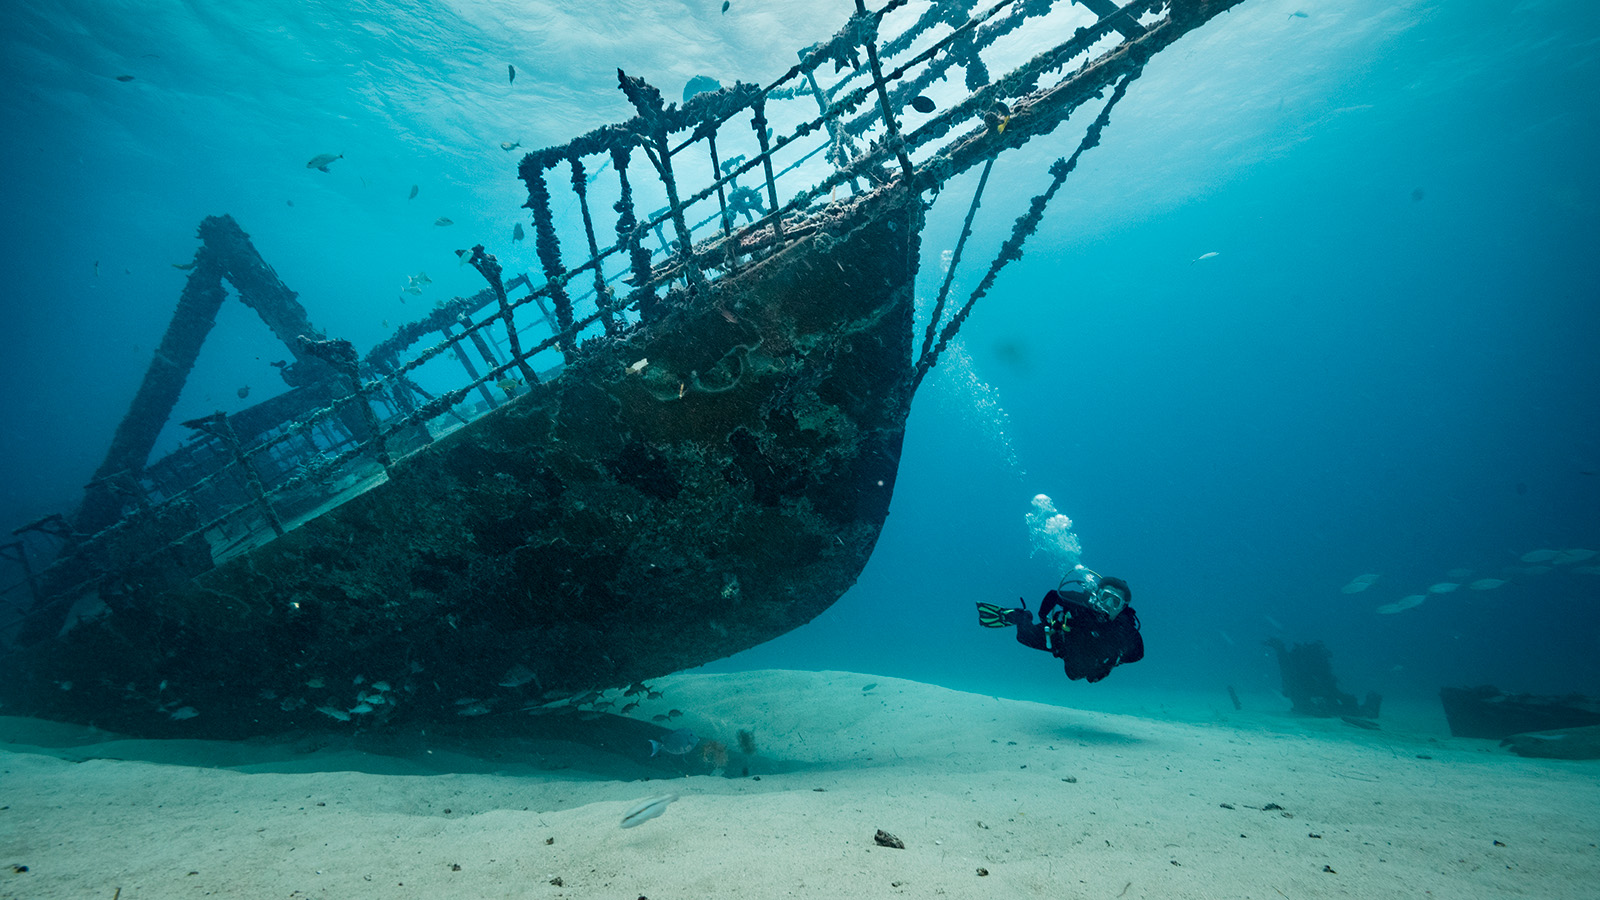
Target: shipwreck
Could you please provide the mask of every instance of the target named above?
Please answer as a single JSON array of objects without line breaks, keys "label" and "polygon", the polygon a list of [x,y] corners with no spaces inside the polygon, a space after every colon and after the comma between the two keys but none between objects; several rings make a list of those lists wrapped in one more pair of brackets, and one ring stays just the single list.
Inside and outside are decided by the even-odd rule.
[{"label": "shipwreck", "polygon": [[[521,158],[540,273],[509,276],[483,243],[461,253],[485,278],[482,292],[445,303],[366,353],[322,333],[231,217],[208,217],[170,327],[79,508],[18,529],[56,548],[52,562],[33,562],[22,541],[9,545],[14,613],[0,627],[0,699],[7,713],[92,724],[131,734],[235,737],[312,727],[468,729],[731,655],[811,621],[856,581],[886,521],[909,410],[918,384],[1039,223],[1047,206],[1152,56],[1240,0],[1019,0],[891,2],[873,11],[861,4],[832,40],[800,51],[798,63],[770,85],[738,84],[669,103],[644,80],[617,73],[637,116]],[[224,281],[268,323],[293,358],[279,365],[288,390],[240,412],[192,420],[193,439],[165,458],[148,460],[226,294]],[[1077,140],[1048,170],[970,294],[952,299],[952,281],[995,159],[1056,129],[1087,104]],[[914,334],[914,289],[927,204],[959,173],[983,170],[927,327]],[[995,77],[988,69],[999,37],[1039,33],[1038,52]]]}]

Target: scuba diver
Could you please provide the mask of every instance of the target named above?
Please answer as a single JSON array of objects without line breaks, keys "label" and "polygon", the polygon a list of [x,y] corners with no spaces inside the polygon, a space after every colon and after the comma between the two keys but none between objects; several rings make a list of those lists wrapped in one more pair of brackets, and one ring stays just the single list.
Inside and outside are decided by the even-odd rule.
[{"label": "scuba diver", "polygon": [[1123,579],[1103,576],[1079,564],[1065,574],[1057,588],[1047,593],[1040,604],[1040,621],[1035,624],[1030,610],[978,603],[979,624],[994,629],[1016,625],[1018,642],[1034,649],[1045,650],[1063,661],[1065,673],[1072,680],[1102,681],[1117,665],[1141,661],[1144,651],[1138,616],[1129,605],[1132,591]]}]

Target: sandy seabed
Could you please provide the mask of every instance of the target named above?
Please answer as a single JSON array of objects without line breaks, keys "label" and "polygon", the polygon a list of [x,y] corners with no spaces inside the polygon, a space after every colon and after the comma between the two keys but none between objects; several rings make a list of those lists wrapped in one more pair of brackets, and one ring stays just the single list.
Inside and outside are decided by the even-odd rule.
[{"label": "sandy seabed", "polygon": [[[738,730],[751,732],[754,754],[735,753],[725,774],[641,780],[581,746],[470,756],[458,744],[401,757],[365,753],[340,740],[268,742],[133,741],[28,719],[0,719],[0,898],[471,898],[1055,898],[1593,898],[1600,878],[1600,763],[1520,759],[1493,743],[1232,710],[1188,721],[1102,713],[966,693],[910,681],[838,672],[757,671],[727,675],[685,674],[657,681],[686,727],[734,746]],[[623,812],[643,798],[678,793],[661,817],[622,830]],[[875,844],[879,829],[899,837],[904,850]]]}]

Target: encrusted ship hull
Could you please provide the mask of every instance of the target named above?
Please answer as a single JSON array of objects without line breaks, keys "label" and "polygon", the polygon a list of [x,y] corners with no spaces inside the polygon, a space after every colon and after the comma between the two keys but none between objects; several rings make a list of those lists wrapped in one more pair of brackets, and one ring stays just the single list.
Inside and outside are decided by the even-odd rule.
[{"label": "encrusted ship hull", "polygon": [[[741,83],[669,103],[656,88],[619,70],[617,82],[638,115],[520,159],[540,275],[507,278],[483,245],[458,252],[490,285],[473,297],[442,301],[366,353],[322,334],[231,218],[208,218],[173,320],[75,518],[47,517],[22,528],[56,539],[56,562],[35,573],[20,542],[10,548],[32,600],[0,632],[0,701],[8,713],[82,722],[136,734],[235,737],[313,726],[482,730],[519,711],[699,665],[781,635],[817,616],[857,581],[887,517],[911,397],[974,307],[1039,226],[1047,206],[1153,55],[1241,0],[1063,0],[973,8],[953,30],[949,3],[901,18],[898,3],[858,10],[831,40],[806,49],[788,72],[766,86]],[[158,461],[148,461],[227,292],[227,281],[296,358],[276,363],[289,390],[241,410],[184,421],[197,437]],[[1057,159],[966,299],[949,296],[993,164],[1004,153],[1051,132],[1093,99],[1104,100],[1072,153]],[[913,294],[925,206],[958,174],[983,168],[919,346],[912,348]],[[1051,17],[1051,42],[1000,41]],[[940,105],[923,92],[960,81],[969,93]]]},{"label": "encrusted ship hull", "polygon": [[[140,733],[239,736],[328,723],[335,712],[393,726],[515,709],[555,693],[626,684],[714,660],[785,633],[821,613],[858,579],[887,515],[912,391],[912,298],[922,206],[914,195],[896,190],[857,207],[848,230],[824,229],[689,300],[670,293],[661,319],[628,340],[582,356],[561,375],[395,464],[386,482],[265,545],[156,596],[144,596],[105,615],[75,618],[61,635],[6,657],[7,703],[30,714]],[[362,704],[380,681],[389,688],[380,704]]]}]

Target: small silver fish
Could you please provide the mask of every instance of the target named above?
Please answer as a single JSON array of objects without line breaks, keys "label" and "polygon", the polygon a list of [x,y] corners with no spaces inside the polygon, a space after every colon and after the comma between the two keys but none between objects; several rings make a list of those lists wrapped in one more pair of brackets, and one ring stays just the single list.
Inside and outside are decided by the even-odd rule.
[{"label": "small silver fish", "polygon": [[520,147],[520,142],[501,142],[500,146],[502,150],[508,152],[517,148]]},{"label": "small silver fish", "polygon": [[1216,251],[1210,251],[1199,256],[1192,260],[1191,259],[1191,264],[1197,262],[1214,258],[1220,256],[1220,252]]},{"label": "small silver fish", "polygon": [[238,389],[236,393],[240,399],[244,399],[248,397],[250,390],[249,386],[247,385]]},{"label": "small silver fish", "polygon": [[1379,614],[1392,615],[1422,604],[1426,599],[1424,595],[1410,595],[1392,603],[1379,606],[1376,610]]},{"label": "small silver fish", "polygon": [[440,217],[435,221],[434,225],[440,227],[454,225],[453,220],[446,217]]},{"label": "small silver fish", "polygon": [[1366,590],[1374,584],[1380,575],[1368,573],[1358,576],[1346,585],[1341,588],[1341,593],[1350,594],[1361,592]]},{"label": "small silver fish", "polygon": [[508,64],[507,68],[508,70],[508,84],[514,83],[516,75],[516,71],[513,65]]},{"label": "small silver fish", "polygon": [[306,164],[308,168],[316,169],[323,172],[329,172],[328,166],[335,161],[343,158],[343,153],[340,154],[320,154],[313,158]]},{"label": "small silver fish", "polygon": [[513,236],[513,242],[522,241],[525,237],[525,232],[521,223],[516,223],[514,227]]},{"label": "small silver fish", "polygon": [[418,195],[419,191],[419,185],[414,184],[411,188],[408,196],[408,200],[414,199]]},{"label": "small silver fish", "polygon": [[679,795],[675,794],[667,794],[643,800],[631,807],[625,814],[621,822],[621,828],[631,828],[661,815],[669,804],[678,799]]},{"label": "small silver fish", "polygon": [[535,673],[525,665],[519,663],[513,665],[502,677],[498,684],[502,687],[519,687],[537,679]]},{"label": "small silver fish", "polygon": [[1457,583],[1449,582],[1442,582],[1429,587],[1427,592],[1435,594],[1443,594],[1452,592],[1456,590],[1461,586]]}]

